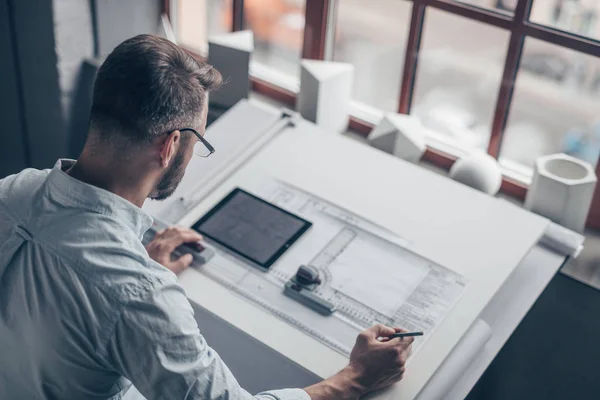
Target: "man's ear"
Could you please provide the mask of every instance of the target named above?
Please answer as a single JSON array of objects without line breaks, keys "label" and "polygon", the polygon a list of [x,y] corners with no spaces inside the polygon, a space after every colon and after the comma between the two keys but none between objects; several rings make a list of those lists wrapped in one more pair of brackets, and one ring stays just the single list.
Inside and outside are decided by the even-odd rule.
[{"label": "man's ear", "polygon": [[179,130],[175,130],[170,132],[162,143],[160,148],[159,155],[162,167],[164,168],[168,167],[171,161],[177,152],[179,146],[181,141],[181,133]]}]

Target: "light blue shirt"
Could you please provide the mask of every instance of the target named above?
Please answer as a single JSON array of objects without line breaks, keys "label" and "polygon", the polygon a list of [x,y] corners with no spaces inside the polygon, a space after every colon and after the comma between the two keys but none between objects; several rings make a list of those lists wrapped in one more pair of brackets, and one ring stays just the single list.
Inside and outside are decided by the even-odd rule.
[{"label": "light blue shirt", "polygon": [[[137,207],[117,195],[77,180],[64,173],[73,161],[61,160],[50,171],[29,169],[0,180],[0,399],[120,399],[132,385],[149,399],[252,399],[251,395],[242,389],[216,352],[209,347],[200,333],[190,303],[173,273],[150,258],[141,242],[142,235],[151,226],[152,218]],[[299,388],[261,393],[254,398],[310,400],[308,394]]]}]

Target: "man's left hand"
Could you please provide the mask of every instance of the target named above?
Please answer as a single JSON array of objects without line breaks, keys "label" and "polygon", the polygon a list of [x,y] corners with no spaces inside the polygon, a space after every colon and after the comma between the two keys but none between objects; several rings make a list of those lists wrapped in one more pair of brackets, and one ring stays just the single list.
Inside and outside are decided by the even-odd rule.
[{"label": "man's left hand", "polygon": [[185,254],[177,259],[172,260],[172,254],[175,249],[184,243],[190,243],[202,240],[202,236],[194,230],[178,227],[171,227],[158,232],[150,243],[146,244],[146,249],[150,257],[164,266],[176,274],[180,273],[190,265],[193,259],[191,254]]}]

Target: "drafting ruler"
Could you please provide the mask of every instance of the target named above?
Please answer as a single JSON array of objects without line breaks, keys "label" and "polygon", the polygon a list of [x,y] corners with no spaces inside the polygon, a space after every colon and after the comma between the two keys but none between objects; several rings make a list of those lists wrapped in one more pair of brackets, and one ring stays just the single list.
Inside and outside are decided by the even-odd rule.
[{"label": "drafting ruler", "polygon": [[[264,310],[318,340],[324,344],[332,348],[345,356],[349,356],[351,349],[339,342],[325,335],[307,324],[300,321],[292,316],[240,286],[222,277],[217,268],[207,268],[208,265],[201,268],[202,273],[219,284],[246,299],[250,301]],[[279,287],[278,289],[282,297],[284,297],[283,293]]]}]

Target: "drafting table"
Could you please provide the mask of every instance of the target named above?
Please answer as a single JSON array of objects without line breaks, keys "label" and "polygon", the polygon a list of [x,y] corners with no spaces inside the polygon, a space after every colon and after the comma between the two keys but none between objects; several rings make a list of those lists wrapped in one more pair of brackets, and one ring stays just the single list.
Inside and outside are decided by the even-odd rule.
[{"label": "drafting table", "polygon": [[[166,222],[190,226],[235,186],[252,188],[260,178],[269,175],[306,189],[388,227],[410,241],[412,250],[466,276],[471,282],[455,307],[412,360],[404,380],[390,389],[373,396],[379,399],[461,399],[465,397],[565,260],[566,254],[536,244],[549,226],[549,221],[501,200],[485,195],[417,166],[392,157],[346,137],[323,131],[309,122],[243,101],[229,111],[208,129],[207,138],[218,150],[210,159],[192,161],[180,186],[172,198],[160,203],[149,202],[144,209]],[[347,365],[347,358],[301,331],[250,303],[194,269],[189,269],[180,275],[180,281],[190,300],[316,375],[325,379]],[[467,360],[461,371],[455,371],[483,325],[491,336]]]}]

